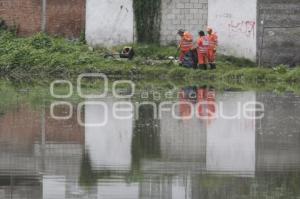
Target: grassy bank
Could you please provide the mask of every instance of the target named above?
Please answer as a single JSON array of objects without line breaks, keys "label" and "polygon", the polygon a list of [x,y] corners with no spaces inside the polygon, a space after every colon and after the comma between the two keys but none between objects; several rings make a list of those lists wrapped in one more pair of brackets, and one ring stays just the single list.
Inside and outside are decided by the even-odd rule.
[{"label": "grassy bank", "polygon": [[300,82],[300,67],[293,69],[289,69],[283,65],[272,69],[254,67],[254,64],[246,60],[231,58],[233,57],[219,57],[218,68],[216,71],[207,71],[187,69],[179,66],[166,58],[176,55],[176,47],[164,47],[144,45],[136,45],[135,48],[136,55],[135,59],[131,61],[112,58],[103,58],[110,53],[116,53],[121,49],[117,47],[109,50],[105,49],[91,50],[84,42],[78,41],[72,41],[61,38],[56,38],[50,37],[44,34],[38,34],[32,37],[26,38],[21,38],[15,37],[12,33],[5,31],[0,31],[0,75],[2,79],[7,79],[16,82],[36,82],[46,81],[57,78],[71,79],[82,73],[99,72],[104,73],[112,77],[119,78],[144,79],[158,79],[162,80],[212,82],[210,83],[223,82],[229,84],[252,84],[275,83],[289,84]]}]

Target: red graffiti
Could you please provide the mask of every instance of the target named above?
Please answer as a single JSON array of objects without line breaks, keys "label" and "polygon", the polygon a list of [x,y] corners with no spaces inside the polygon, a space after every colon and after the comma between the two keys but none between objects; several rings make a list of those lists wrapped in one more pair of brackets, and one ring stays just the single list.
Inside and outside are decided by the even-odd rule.
[{"label": "red graffiti", "polygon": [[242,21],[238,22],[230,21],[232,22],[228,24],[229,30],[231,32],[239,33],[243,34],[248,37],[253,37],[254,39],[255,34],[256,22],[254,21]]}]

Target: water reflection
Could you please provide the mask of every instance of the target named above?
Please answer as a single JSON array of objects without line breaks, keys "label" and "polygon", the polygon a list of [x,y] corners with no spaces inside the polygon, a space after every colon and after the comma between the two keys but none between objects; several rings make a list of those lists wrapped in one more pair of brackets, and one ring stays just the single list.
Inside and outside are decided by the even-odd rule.
[{"label": "water reflection", "polygon": [[[116,119],[112,114],[113,104],[119,100],[110,97],[103,101],[108,107],[107,116],[99,104],[87,104],[81,116],[89,125],[103,120],[107,117],[107,126],[80,126],[77,121],[77,111],[74,107],[74,115],[70,120],[60,121],[52,119],[48,108],[41,110],[33,109],[27,104],[20,104],[18,108],[4,113],[0,118],[0,198],[41,198],[45,199],[78,198],[186,198],[294,198],[300,198],[300,129],[300,97],[290,94],[280,96],[270,93],[240,92],[217,92],[211,87],[188,87],[182,89],[177,102],[189,102],[177,105],[175,111],[176,115],[187,116],[194,110],[204,118],[194,117],[187,119],[175,119],[169,111],[163,111],[160,119],[155,117],[153,109],[158,109],[160,102],[154,102],[156,106],[150,104],[139,107],[139,111],[131,110],[131,114],[139,114],[136,121],[135,117],[121,120]],[[243,105],[249,101],[259,101],[265,103],[265,118],[257,120],[244,117],[225,119],[221,117],[214,117],[220,113],[220,102],[222,102],[222,110],[225,115],[235,116],[240,110],[238,103]],[[65,110],[61,108],[57,114],[64,114]],[[209,102],[198,106],[198,102]],[[171,103],[164,108],[172,107]],[[132,99],[133,104],[137,101]]]},{"label": "water reflection", "polygon": [[100,123],[105,120],[105,116],[107,119],[106,125],[100,126],[85,126],[85,145],[87,153],[89,153],[93,169],[101,170],[101,168],[105,169],[124,170],[130,170],[131,164],[131,146],[134,122],[133,119],[118,119],[114,117],[113,112],[113,106],[116,101],[115,99],[110,99],[105,102],[108,108],[105,112],[102,107],[102,106],[90,104],[85,106],[85,123],[90,124],[95,124]]}]

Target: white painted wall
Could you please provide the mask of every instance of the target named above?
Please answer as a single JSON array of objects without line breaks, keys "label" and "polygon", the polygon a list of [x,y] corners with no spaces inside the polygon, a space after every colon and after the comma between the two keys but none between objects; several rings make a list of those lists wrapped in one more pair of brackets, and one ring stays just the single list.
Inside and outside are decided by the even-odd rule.
[{"label": "white painted wall", "polygon": [[132,42],[133,38],[134,30],[133,32],[134,22],[132,0],[87,0],[86,5],[86,39],[89,45],[96,46],[110,46],[124,44]]},{"label": "white painted wall", "polygon": [[257,0],[208,0],[208,25],[212,27],[218,33],[219,39],[219,52],[226,55],[230,55],[238,57],[242,57],[247,58],[253,61],[256,61],[256,32],[257,22],[256,17],[257,9]]}]

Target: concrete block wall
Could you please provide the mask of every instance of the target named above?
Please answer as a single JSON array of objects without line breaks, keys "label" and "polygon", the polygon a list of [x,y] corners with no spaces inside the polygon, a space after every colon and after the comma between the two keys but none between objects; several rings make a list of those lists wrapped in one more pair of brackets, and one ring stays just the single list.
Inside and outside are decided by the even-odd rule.
[{"label": "concrete block wall", "polygon": [[[79,37],[81,32],[85,29],[85,0],[70,0],[66,1],[56,0],[0,0],[0,19],[4,20],[8,26],[17,26],[17,33],[22,36],[28,36],[43,30],[53,35],[58,35],[65,36],[70,38]],[[43,9],[43,1],[45,4],[45,9]]]},{"label": "concrete block wall", "polygon": [[162,8],[161,13],[162,17],[161,26],[161,44],[166,44],[175,43],[178,39],[177,33],[178,29],[182,28],[187,30],[191,32],[197,38],[197,32],[202,29],[206,29],[207,24],[208,6],[208,0],[162,0]]},{"label": "concrete block wall", "polygon": [[258,0],[258,23],[257,33],[258,37],[257,41],[258,53],[257,57],[259,62],[264,66],[274,66],[280,64],[285,64],[293,66],[296,65],[300,65],[300,0],[287,0],[283,1],[277,0]]}]

